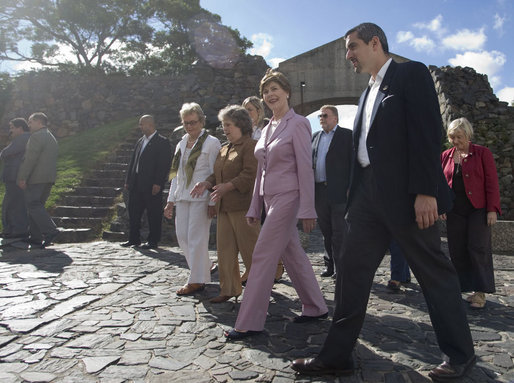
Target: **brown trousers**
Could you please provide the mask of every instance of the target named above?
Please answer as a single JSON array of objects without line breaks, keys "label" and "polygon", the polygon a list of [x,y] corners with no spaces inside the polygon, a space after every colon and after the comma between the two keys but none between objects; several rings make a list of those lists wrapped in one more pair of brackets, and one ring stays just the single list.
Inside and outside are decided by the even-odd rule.
[{"label": "brown trousers", "polygon": [[247,224],[245,216],[246,211],[224,212],[219,211],[217,219],[217,241],[218,263],[218,269],[220,284],[220,295],[229,296],[237,296],[241,294],[242,290],[241,280],[238,257],[238,253],[240,253],[246,269],[245,275],[250,270],[253,250],[260,231],[260,225],[251,226]]}]

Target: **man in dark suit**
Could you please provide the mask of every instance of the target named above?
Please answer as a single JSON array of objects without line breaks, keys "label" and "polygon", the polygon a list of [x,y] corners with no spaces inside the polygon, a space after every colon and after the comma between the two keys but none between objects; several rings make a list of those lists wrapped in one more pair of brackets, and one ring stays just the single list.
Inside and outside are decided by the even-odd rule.
[{"label": "man in dark suit", "polygon": [[22,162],[30,135],[27,122],[22,118],[15,118],[9,122],[9,135],[12,142],[0,152],[0,158],[3,162],[3,170],[2,177],[5,187],[5,192],[2,207],[3,238],[24,238],[28,236],[28,224],[27,207],[25,202],[23,190],[19,188],[16,183],[18,171]]},{"label": "man in dark suit", "polygon": [[335,266],[341,255],[343,242],[347,229],[345,217],[347,194],[349,184],[352,155],[352,131],[338,126],[338,112],[336,107],[332,105],[326,105],[320,108],[319,120],[322,130],[313,133],[312,144],[313,164],[315,179],[315,207],[318,218],[318,223],[323,235],[325,251],[324,257],[325,269],[320,276],[325,277],[332,276],[336,270]]},{"label": "man in dark suit", "polygon": [[125,188],[129,190],[129,198],[128,207],[130,230],[128,241],[120,245],[124,247],[137,246],[141,244],[140,233],[141,219],[146,208],[148,218],[149,232],[146,243],[140,248],[147,249],[156,249],[161,236],[161,230],[163,210],[162,203],[162,193],[171,164],[171,147],[168,139],[157,133],[153,115],[143,115],[138,122],[143,135],[136,144],[127,172]]},{"label": "man in dark suit", "polygon": [[398,242],[423,291],[440,350],[449,358],[429,373],[433,380],[442,381],[463,376],[475,363],[473,343],[461,297],[458,278],[449,258],[441,251],[439,230],[435,223],[439,213],[447,211],[451,204],[448,187],[445,188],[439,156],[442,133],[442,124],[437,96],[430,73],[423,64],[415,62],[399,64],[391,61],[384,32],[376,24],[364,23],[352,29],[345,34],[347,51],[346,58],[352,62],[357,73],[363,72],[371,75],[370,85],[360,98],[354,126],[354,158],[348,206],[347,221],[349,229],[337,275],[336,292],[336,307],[332,324],[322,349],[316,358],[294,360],[292,368],[301,373],[314,375],[328,373],[344,375],[353,373],[352,352],[363,323],[374,275],[392,238]]}]

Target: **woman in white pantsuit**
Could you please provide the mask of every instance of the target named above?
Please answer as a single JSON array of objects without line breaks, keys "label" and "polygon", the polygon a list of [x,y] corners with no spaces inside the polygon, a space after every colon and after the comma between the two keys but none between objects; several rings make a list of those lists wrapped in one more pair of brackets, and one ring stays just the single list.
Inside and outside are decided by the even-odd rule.
[{"label": "woman in white pantsuit", "polygon": [[218,139],[210,135],[203,129],[205,125],[205,116],[200,106],[195,103],[185,103],[180,111],[180,116],[186,133],[177,145],[172,163],[170,176],[172,181],[164,215],[168,218],[172,217],[173,209],[176,205],[176,213],[175,224],[178,243],[187,261],[190,271],[190,275],[187,283],[177,291],[177,295],[190,295],[205,288],[205,283],[210,282],[210,263],[208,251],[209,232],[211,220],[215,214],[214,203],[209,201],[209,192],[205,191],[199,198],[191,197],[190,192],[196,183],[205,180],[213,171],[213,166],[220,149],[221,145]]}]

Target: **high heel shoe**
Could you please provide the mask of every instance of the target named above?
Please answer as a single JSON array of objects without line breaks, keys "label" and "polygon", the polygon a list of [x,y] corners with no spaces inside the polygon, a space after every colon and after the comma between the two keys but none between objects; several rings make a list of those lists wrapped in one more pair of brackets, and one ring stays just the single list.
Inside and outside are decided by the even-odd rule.
[{"label": "high heel shoe", "polygon": [[235,303],[238,303],[238,299],[239,295],[235,296],[230,296],[220,295],[210,299],[208,300],[212,303],[223,303],[227,301],[233,297],[235,297]]}]

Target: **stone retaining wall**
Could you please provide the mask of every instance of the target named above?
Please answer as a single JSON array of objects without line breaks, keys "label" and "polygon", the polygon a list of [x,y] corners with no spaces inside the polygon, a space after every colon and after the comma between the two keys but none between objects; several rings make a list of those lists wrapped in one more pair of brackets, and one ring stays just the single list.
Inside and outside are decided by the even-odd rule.
[{"label": "stone retaining wall", "polygon": [[[81,131],[115,121],[144,114],[154,114],[160,124],[178,120],[178,111],[184,102],[198,102],[206,112],[208,125],[218,125],[217,114],[219,110],[229,104],[240,104],[246,97],[258,94],[258,84],[268,67],[262,56],[242,56],[237,64],[232,69],[215,69],[202,62],[195,64],[187,75],[174,77],[170,76],[146,77],[127,77],[119,75],[76,75],[53,72],[30,73],[20,76],[15,82],[11,98],[1,122],[4,128],[10,119],[21,116],[26,118],[35,111],[45,112],[50,119],[52,132],[59,138],[75,134]],[[4,137],[0,137],[0,142],[5,142],[6,130],[2,130]]]}]

